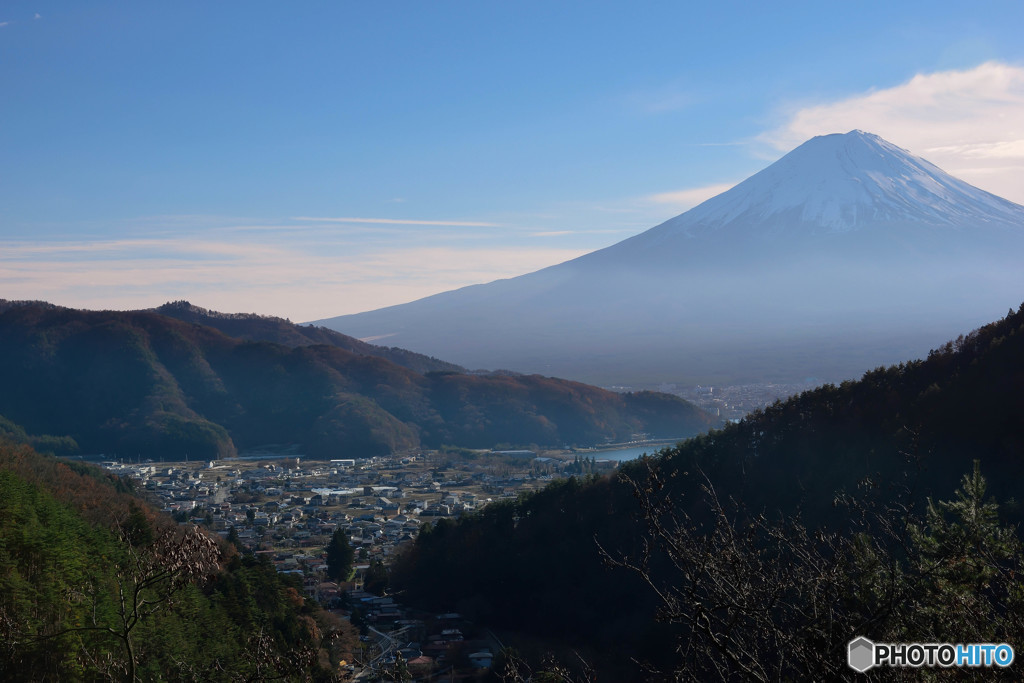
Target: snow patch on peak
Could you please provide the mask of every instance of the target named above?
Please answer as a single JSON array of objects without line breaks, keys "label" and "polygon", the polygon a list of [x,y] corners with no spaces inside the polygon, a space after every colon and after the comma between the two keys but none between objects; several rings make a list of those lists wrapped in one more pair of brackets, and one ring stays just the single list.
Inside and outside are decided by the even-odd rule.
[{"label": "snow patch on peak", "polygon": [[856,130],[843,134],[824,135],[812,138],[770,166],[727,191],[656,228],[689,237],[720,230],[757,232],[761,236],[788,234],[825,234],[850,232],[869,225],[905,223],[929,224],[961,229],[992,223],[1024,226],[1024,207],[990,194],[946,174],[943,170],[874,134]]}]

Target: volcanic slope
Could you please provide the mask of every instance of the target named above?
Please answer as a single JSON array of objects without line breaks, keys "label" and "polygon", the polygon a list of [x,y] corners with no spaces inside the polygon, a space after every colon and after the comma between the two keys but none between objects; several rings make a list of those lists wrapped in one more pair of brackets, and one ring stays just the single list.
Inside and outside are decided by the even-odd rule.
[{"label": "volcanic slope", "polygon": [[836,381],[856,376],[873,367],[919,356],[962,330],[974,328],[1017,304],[1024,292],[1024,208],[954,178],[932,164],[870,133],[856,131],[813,138],[754,176],[685,213],[615,245],[530,274],[443,293],[403,305],[319,321],[323,325],[357,337],[375,337],[423,353],[439,355],[469,367],[506,368],[557,375],[605,385],[668,382],[737,383],[779,381]]}]

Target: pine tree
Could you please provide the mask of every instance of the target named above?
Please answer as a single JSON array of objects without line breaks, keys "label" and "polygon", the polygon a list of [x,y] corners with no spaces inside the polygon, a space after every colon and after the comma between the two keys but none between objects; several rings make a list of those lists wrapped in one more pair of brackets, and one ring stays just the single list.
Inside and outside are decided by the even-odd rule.
[{"label": "pine tree", "polygon": [[1019,563],[1021,544],[1012,529],[1000,524],[997,504],[991,499],[985,500],[986,482],[980,471],[980,463],[975,459],[973,472],[964,476],[954,500],[934,502],[929,499],[924,525],[911,527],[911,540],[916,551],[915,568],[918,582],[913,630],[929,629],[937,640],[984,642],[996,637],[1009,600],[1021,590],[1014,566]]},{"label": "pine tree", "polygon": [[366,591],[378,595],[383,595],[387,588],[388,584],[388,577],[387,570],[381,560],[377,559],[370,564],[364,579],[364,587]]},{"label": "pine tree", "polygon": [[325,548],[328,577],[336,581],[349,581],[354,573],[353,563],[354,559],[354,551],[349,543],[347,535],[344,530],[339,528],[335,530],[330,542]]},{"label": "pine tree", "polygon": [[236,529],[234,525],[232,525],[229,530],[227,538],[228,543],[232,545],[240,552],[244,552],[245,549],[243,545]]}]

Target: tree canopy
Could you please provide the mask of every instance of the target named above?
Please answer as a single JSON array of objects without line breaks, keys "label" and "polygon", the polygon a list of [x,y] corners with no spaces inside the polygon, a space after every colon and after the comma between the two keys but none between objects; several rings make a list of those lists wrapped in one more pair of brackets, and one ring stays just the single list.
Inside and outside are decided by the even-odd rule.
[{"label": "tree canopy", "polygon": [[217,542],[197,528],[177,525],[117,486],[115,481],[96,468],[76,464],[76,469],[23,447],[0,443],[0,679],[7,681],[74,680],[220,681],[259,680],[331,680],[331,673],[321,663],[348,659],[357,643],[354,629],[303,596],[300,581],[276,571],[270,561],[239,556],[229,544]]}]

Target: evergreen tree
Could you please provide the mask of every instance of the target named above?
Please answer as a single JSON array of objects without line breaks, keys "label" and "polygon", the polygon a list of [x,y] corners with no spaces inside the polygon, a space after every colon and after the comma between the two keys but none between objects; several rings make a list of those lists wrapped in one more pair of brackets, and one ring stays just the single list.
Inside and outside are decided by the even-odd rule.
[{"label": "evergreen tree", "polygon": [[1020,581],[1018,577],[1022,546],[1013,529],[1000,524],[997,505],[991,498],[986,500],[986,482],[980,471],[979,461],[975,459],[973,472],[963,476],[961,488],[956,491],[954,500],[934,502],[929,499],[923,526],[911,526],[910,533],[915,552],[913,574],[918,580],[913,597],[914,607],[908,628],[917,637],[929,631],[931,640],[983,642],[1005,636],[1003,622],[1020,608],[1022,598]]},{"label": "evergreen tree", "polygon": [[138,547],[142,547],[150,545],[153,541],[155,537],[154,531],[150,522],[142,508],[136,505],[134,501],[128,501],[129,513],[127,518],[122,525],[122,532],[126,540],[133,546]]},{"label": "evergreen tree", "polygon": [[388,584],[388,576],[387,571],[381,560],[377,559],[370,564],[364,579],[364,587],[366,591],[378,595],[383,595],[387,588]]},{"label": "evergreen tree", "polygon": [[236,529],[234,525],[232,525],[229,530],[227,538],[228,543],[232,545],[240,552],[244,552],[245,549],[243,545]]},{"label": "evergreen tree", "polygon": [[337,581],[349,581],[354,573],[353,563],[354,559],[354,552],[349,542],[346,532],[339,527],[334,533],[329,544],[325,547],[328,578]]}]

